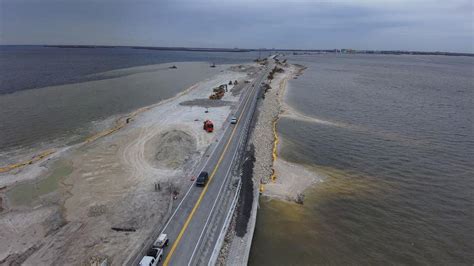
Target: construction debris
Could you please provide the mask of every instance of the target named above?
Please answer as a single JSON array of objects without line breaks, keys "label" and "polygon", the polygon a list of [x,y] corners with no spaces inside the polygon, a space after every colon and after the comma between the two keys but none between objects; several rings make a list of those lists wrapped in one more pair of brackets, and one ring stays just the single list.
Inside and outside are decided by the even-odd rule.
[{"label": "construction debris", "polygon": [[126,232],[135,232],[136,230],[135,228],[129,227],[123,227],[125,228],[117,227],[112,227],[111,229],[115,231]]},{"label": "construction debris", "polygon": [[264,93],[262,94],[262,98],[265,98],[265,94],[269,91],[268,90],[272,89],[270,85],[268,83],[264,83],[262,86],[263,90],[264,88]]},{"label": "construction debris", "polygon": [[107,257],[99,256],[94,256],[90,258],[89,259],[87,264],[91,266],[106,266],[108,265],[108,261]]},{"label": "construction debris", "polygon": [[275,66],[269,74],[268,77],[269,80],[272,80],[274,78],[274,74],[277,73],[283,73],[284,71],[283,69]]}]

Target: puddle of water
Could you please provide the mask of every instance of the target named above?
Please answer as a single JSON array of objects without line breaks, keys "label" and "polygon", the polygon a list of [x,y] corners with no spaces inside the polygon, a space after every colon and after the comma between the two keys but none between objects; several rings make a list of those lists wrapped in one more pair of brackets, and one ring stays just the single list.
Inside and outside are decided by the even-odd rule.
[{"label": "puddle of water", "polygon": [[30,182],[23,183],[15,186],[7,192],[7,196],[12,205],[32,205],[36,201],[42,196],[57,190],[59,185],[59,181],[64,177],[68,176],[72,172],[73,168],[71,162],[58,161],[52,164],[52,171],[47,177],[37,180]]}]

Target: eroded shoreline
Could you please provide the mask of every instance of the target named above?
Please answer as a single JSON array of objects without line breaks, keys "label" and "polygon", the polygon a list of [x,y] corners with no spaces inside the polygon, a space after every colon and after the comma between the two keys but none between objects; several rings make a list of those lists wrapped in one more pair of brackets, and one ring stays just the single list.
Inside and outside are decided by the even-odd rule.
[{"label": "eroded shoreline", "polygon": [[266,91],[261,107],[254,133],[251,140],[255,146],[256,160],[254,168],[254,180],[259,185],[259,189],[262,195],[285,200],[294,201],[302,203],[303,194],[305,189],[316,181],[310,172],[305,170],[302,166],[293,164],[283,159],[278,156],[280,140],[277,130],[278,121],[280,117],[284,116],[287,108],[284,98],[287,92],[288,81],[297,77],[303,74],[305,67],[300,65],[294,65],[285,63],[278,65],[283,68],[284,72],[276,74],[269,84],[271,88]]}]

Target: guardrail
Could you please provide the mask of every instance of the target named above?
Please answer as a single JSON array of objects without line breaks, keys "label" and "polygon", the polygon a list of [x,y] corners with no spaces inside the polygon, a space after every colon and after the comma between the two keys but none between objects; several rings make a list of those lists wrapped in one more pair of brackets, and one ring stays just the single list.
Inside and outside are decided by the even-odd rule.
[{"label": "guardrail", "polygon": [[216,262],[223,244],[224,239],[234,212],[237,204],[238,198],[240,194],[241,184],[241,180],[239,180],[239,181],[236,192],[234,196],[234,198],[231,204],[231,207],[228,212],[225,219],[223,228],[222,228],[215,246],[212,254],[208,263],[208,266],[214,266]]},{"label": "guardrail", "polygon": [[[208,266],[212,266],[216,265],[217,259],[219,255],[223,245],[224,240],[237,204],[241,189],[242,183],[241,179],[239,179],[238,186],[229,210],[224,221],[224,223],[218,238],[215,246],[208,263]],[[252,112],[252,116],[248,119],[249,123],[254,119],[255,111],[259,93],[261,87],[259,83],[258,91],[256,92],[256,96],[253,101]],[[247,138],[250,131],[250,125],[246,125],[245,134]],[[247,144],[246,140],[244,143]],[[242,143],[238,144],[241,145]]]}]

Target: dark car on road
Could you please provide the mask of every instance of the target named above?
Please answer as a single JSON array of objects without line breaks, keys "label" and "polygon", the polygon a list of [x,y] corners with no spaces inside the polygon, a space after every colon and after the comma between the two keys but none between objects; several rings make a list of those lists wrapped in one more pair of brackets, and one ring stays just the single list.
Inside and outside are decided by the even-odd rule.
[{"label": "dark car on road", "polygon": [[208,180],[209,175],[208,174],[207,172],[201,172],[196,181],[196,186],[205,186]]}]

